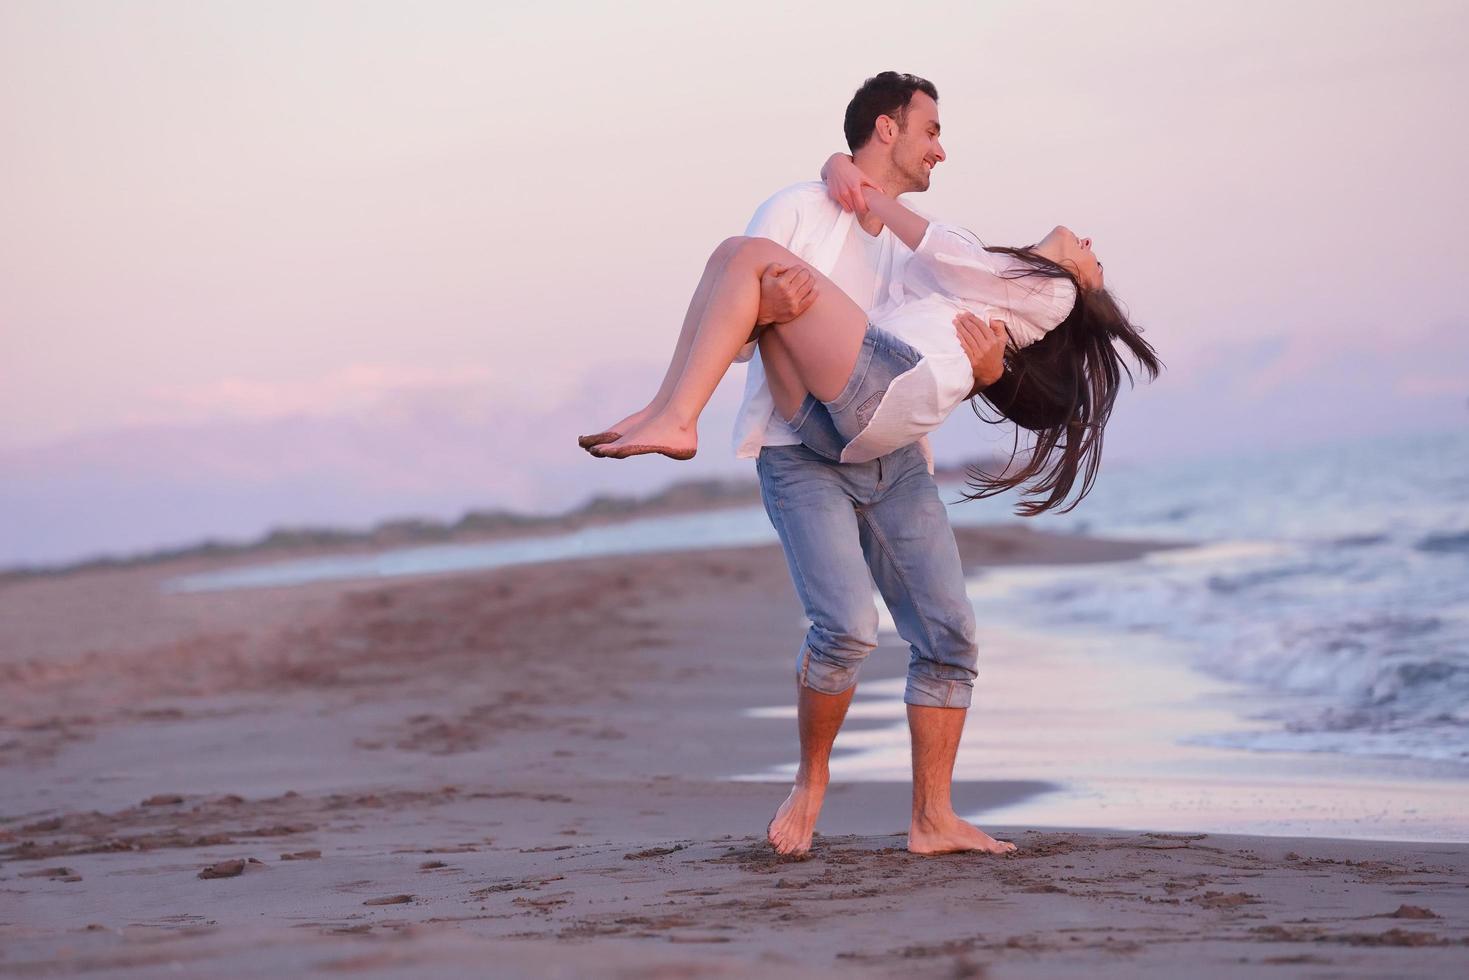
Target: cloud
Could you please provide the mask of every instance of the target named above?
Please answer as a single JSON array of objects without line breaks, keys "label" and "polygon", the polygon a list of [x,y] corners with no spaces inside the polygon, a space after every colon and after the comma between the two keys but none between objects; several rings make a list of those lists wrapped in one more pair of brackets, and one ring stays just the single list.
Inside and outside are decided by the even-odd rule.
[{"label": "cloud", "polygon": [[270,380],[236,377],[227,377],[191,384],[157,386],[144,393],[130,415],[133,425],[178,418],[205,419],[267,419],[301,415],[328,415],[365,410],[391,394],[477,385],[491,385],[496,377],[487,366],[471,365],[447,369],[385,363],[350,363],[334,369],[322,376],[289,380]]},{"label": "cloud", "polygon": [[717,391],[701,427],[703,452],[691,463],[649,459],[626,463],[594,459],[576,447],[575,436],[604,426],[647,402],[662,375],[660,366],[628,361],[569,381],[570,394],[548,408],[534,400],[525,403],[477,371],[435,374],[374,368],[335,372],[309,384],[200,386],[168,393],[181,405],[192,398],[243,391],[231,414],[180,423],[131,425],[34,447],[0,452],[0,507],[7,526],[0,538],[0,564],[57,561],[191,543],[207,537],[250,538],[282,524],[358,526],[397,516],[457,517],[469,509],[506,507],[539,514],[569,510],[599,492],[647,493],[679,478],[751,472],[748,463],[732,459],[728,438],[742,385],[742,369]]}]

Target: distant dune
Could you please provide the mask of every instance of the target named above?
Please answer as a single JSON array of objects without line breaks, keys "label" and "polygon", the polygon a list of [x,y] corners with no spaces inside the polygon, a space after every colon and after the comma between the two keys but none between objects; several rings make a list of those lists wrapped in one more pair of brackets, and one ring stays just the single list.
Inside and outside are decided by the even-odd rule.
[{"label": "distant dune", "polygon": [[[185,558],[310,551],[347,547],[381,548],[570,531],[586,526],[644,517],[756,504],[760,499],[757,481],[740,478],[704,478],[678,481],[657,492],[645,495],[599,494],[577,508],[558,514],[527,514],[507,509],[471,510],[454,522],[412,517],[392,518],[361,531],[327,527],[277,527],[253,540],[236,542],[208,539],[195,544],[118,556],[106,556],[65,564],[20,566],[0,571],[0,582],[43,575],[56,575],[87,569],[128,567]],[[959,480],[969,465],[992,465],[991,461],[979,460],[936,468],[936,476],[942,481]]]},{"label": "distant dune", "polygon": [[[314,526],[279,526],[250,541],[229,541],[210,539],[184,546],[49,565],[26,565],[0,570],[0,582],[100,568],[121,568],[186,558],[215,557],[265,553],[277,554],[359,547],[380,548],[511,537],[538,533],[571,531],[582,527],[636,518],[757,504],[760,499],[757,481],[743,478],[703,478],[678,481],[655,493],[643,495],[599,494],[580,506],[559,514],[528,514],[507,509],[471,510],[455,521],[410,517],[387,519],[364,531]],[[991,461],[979,460],[936,468],[936,476],[942,481],[960,480],[969,465],[992,465]]]}]

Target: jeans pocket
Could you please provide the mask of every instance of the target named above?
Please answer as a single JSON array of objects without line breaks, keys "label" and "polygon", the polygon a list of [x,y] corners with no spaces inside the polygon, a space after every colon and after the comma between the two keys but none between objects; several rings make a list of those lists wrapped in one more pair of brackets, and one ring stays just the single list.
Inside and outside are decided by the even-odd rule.
[{"label": "jeans pocket", "polygon": [[783,509],[786,496],[806,465],[806,460],[812,456],[812,451],[803,444],[764,446],[757,457],[757,475],[763,496],[766,500],[767,509]]},{"label": "jeans pocket", "polygon": [[866,429],[886,393],[886,388],[869,397],[856,408],[855,415],[859,430]]}]

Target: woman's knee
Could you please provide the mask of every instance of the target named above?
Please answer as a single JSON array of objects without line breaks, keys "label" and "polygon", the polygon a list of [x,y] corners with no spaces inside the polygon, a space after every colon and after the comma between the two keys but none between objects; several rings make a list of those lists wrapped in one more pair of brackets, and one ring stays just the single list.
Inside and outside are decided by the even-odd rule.
[{"label": "woman's knee", "polygon": [[734,236],[724,240],[719,244],[711,255],[711,262],[727,262],[737,254],[744,243],[750,239],[743,236]]},{"label": "woman's knee", "polygon": [[743,261],[762,268],[773,261],[789,265],[799,260],[785,248],[767,238],[753,237],[729,238],[721,247],[728,245],[732,248],[731,259],[737,261]]}]

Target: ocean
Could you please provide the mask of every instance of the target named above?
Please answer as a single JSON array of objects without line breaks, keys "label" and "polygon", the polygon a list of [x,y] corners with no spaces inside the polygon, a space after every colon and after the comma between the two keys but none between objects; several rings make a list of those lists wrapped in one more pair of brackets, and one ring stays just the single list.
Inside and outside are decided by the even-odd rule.
[{"label": "ocean", "polygon": [[[1208,737],[1215,744],[1255,749],[1469,761],[1469,431],[1313,446],[1295,451],[1105,469],[1091,495],[1071,514],[1042,518],[1037,525],[1094,534],[1192,542],[1200,547],[1113,566],[1056,568],[976,599],[980,619],[1077,634],[1133,635],[1161,639],[1201,672],[1260,693],[1265,708],[1250,714],[1267,727]],[[955,522],[994,510],[980,502],[954,507]]]}]

